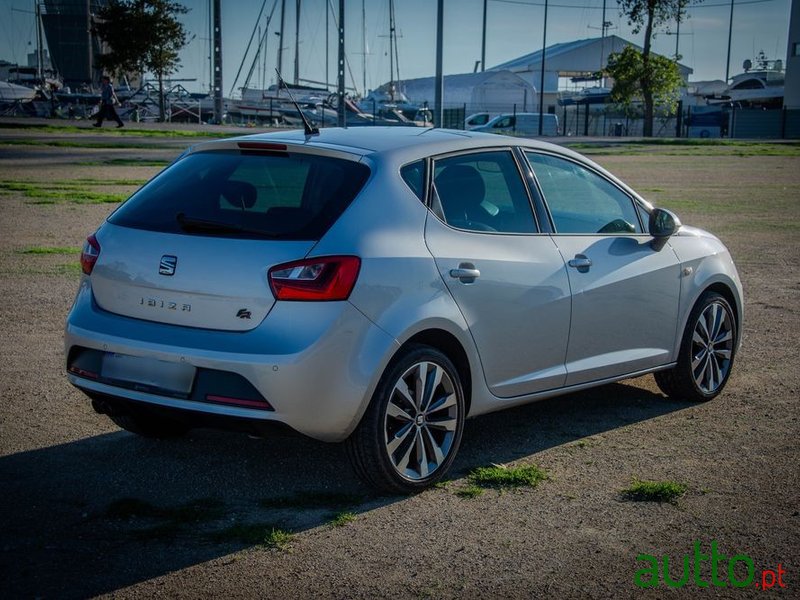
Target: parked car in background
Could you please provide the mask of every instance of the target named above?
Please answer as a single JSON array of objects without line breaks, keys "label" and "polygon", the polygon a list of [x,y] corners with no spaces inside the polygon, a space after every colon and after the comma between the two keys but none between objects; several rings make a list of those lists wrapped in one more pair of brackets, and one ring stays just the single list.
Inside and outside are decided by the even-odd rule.
[{"label": "parked car in background", "polygon": [[665,394],[690,401],[707,401],[721,392],[728,381],[741,336],[743,299],[740,280],[728,251],[714,235],[682,224],[673,213],[652,206],[619,179],[575,152],[539,141],[437,129],[367,127],[355,129],[326,128],[314,135],[293,131],[217,140],[194,146],[124,203],[86,240],[81,256],[83,278],[66,322],[65,351],[68,380],[89,396],[95,409],[125,429],[147,437],[177,437],[196,425],[229,428],[265,435],[277,424],[322,441],[345,442],[357,474],[377,489],[405,493],[420,491],[446,475],[461,443],[465,418],[652,372]]},{"label": "parked car in background", "polygon": [[539,136],[539,122],[542,117],[542,136],[558,136],[558,120],[555,114],[528,113],[500,114],[490,120],[484,125],[470,128],[473,131],[527,137],[534,137]]},{"label": "parked car in background", "polygon": [[472,114],[465,119],[465,129],[470,129],[484,125],[490,120],[490,112],[480,112],[478,113]]}]

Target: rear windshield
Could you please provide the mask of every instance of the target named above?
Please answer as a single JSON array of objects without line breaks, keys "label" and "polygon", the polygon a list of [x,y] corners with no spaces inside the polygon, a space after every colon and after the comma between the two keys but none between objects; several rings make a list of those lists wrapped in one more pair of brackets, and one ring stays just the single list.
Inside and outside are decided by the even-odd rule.
[{"label": "rear windshield", "polygon": [[191,154],[175,163],[141,189],[108,219],[116,225],[169,233],[183,233],[251,238],[273,238],[301,240],[318,240],[341,214],[362,188],[369,175],[369,169],[365,165],[344,159],[297,153],[265,153],[230,151],[214,151]]}]

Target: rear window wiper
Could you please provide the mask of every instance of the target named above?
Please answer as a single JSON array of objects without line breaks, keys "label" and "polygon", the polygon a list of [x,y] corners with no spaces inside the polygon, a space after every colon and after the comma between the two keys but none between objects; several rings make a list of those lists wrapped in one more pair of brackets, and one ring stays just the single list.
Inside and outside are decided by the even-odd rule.
[{"label": "rear window wiper", "polygon": [[225,222],[190,217],[181,212],[176,215],[176,219],[183,231],[194,233],[218,233],[222,234],[229,233],[240,233],[256,235],[271,238],[285,237],[280,234],[252,228],[248,228],[241,225]]}]

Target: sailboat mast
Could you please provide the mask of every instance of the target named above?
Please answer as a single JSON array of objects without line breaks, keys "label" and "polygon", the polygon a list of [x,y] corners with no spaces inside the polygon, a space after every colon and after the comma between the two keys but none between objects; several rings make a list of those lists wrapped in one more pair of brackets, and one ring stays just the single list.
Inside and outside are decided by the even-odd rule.
[{"label": "sailboat mast", "polygon": [[213,12],[213,0],[208,0],[208,42],[209,78],[209,96],[213,96],[214,69],[213,48],[213,31],[214,27]]},{"label": "sailboat mast", "polygon": [[296,9],[295,46],[294,69],[294,81],[295,85],[299,84],[299,34],[300,22],[301,4],[301,0],[296,0]]},{"label": "sailboat mast", "polygon": [[484,72],[485,70],[486,58],[486,45],[487,23],[487,10],[488,0],[484,0],[483,5],[482,37],[481,65],[481,71]]},{"label": "sailboat mast", "polygon": [[222,87],[223,83],[222,62],[222,46],[221,23],[221,4],[220,0],[213,0],[213,37],[214,77],[213,81],[214,89],[214,117],[216,123],[221,123],[223,114],[223,92]]},{"label": "sailboat mast", "polygon": [[282,74],[283,56],[284,37],[285,25],[285,18],[286,0],[282,0],[281,5],[281,17],[279,39],[279,44],[277,58],[277,69],[279,74]]},{"label": "sailboat mast", "polygon": [[329,0],[325,0],[325,13],[326,15],[325,22],[325,84],[326,90],[329,90],[330,86],[329,75],[329,29],[330,31],[329,23],[330,9],[329,4]]},{"label": "sailboat mast", "polygon": [[366,30],[366,23],[365,0],[362,0],[362,57],[363,87],[362,89],[365,96],[367,92],[366,73],[367,69],[366,65],[367,55],[367,45],[366,41],[367,37]]},{"label": "sailboat mast", "polygon": [[39,0],[35,0],[35,13],[36,25],[37,47],[37,76],[40,84],[44,84],[43,47],[42,49],[43,41],[40,4]]},{"label": "sailboat mast", "polygon": [[394,58],[395,60],[394,47],[396,46],[394,12],[394,0],[389,0],[389,18],[390,22],[389,41],[390,46],[389,50],[390,64],[390,84],[389,88],[390,100],[394,103],[395,95]]}]

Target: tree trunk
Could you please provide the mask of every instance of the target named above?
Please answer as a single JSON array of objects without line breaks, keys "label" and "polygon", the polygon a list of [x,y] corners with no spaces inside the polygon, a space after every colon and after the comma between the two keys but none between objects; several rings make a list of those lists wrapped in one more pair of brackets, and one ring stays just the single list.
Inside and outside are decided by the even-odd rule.
[{"label": "tree trunk", "polygon": [[647,23],[645,32],[642,59],[643,72],[641,83],[642,94],[644,105],[644,112],[643,133],[644,137],[653,137],[653,132],[654,108],[653,102],[652,81],[652,74],[650,68],[651,42],[652,40],[654,16],[656,0],[648,0],[648,6]]},{"label": "tree trunk", "polygon": [[159,90],[159,122],[165,122],[165,103],[163,81],[163,75],[162,71],[157,73],[158,78]]}]

